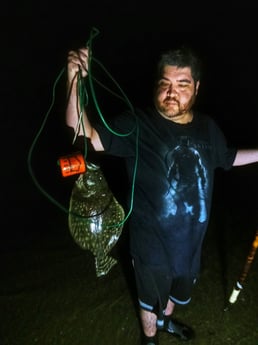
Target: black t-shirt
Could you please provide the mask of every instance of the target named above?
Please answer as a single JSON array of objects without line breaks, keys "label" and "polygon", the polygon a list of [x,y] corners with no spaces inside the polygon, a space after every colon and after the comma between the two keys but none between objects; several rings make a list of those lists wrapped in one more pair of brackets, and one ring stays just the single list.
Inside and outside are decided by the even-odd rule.
[{"label": "black t-shirt", "polygon": [[140,257],[143,262],[154,265],[165,265],[175,273],[184,271],[196,275],[199,269],[200,252],[203,239],[208,223],[211,204],[214,174],[214,170],[219,167],[227,170],[231,168],[236,154],[236,150],[228,148],[224,135],[212,118],[195,111],[192,122],[187,124],[177,124],[164,118],[153,107],[145,110],[136,109],[134,113],[126,112],[110,120],[108,126],[101,124],[95,125],[107,154],[124,157],[131,186],[129,193],[129,205],[133,206],[130,219],[131,225],[131,254]]}]

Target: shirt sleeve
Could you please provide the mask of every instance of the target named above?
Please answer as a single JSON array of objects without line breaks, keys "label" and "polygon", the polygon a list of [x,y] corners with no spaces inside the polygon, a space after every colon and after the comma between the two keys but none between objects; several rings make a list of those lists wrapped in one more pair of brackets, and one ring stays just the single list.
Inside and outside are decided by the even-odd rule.
[{"label": "shirt sleeve", "polygon": [[233,147],[229,147],[227,141],[223,132],[215,122],[212,118],[210,124],[210,129],[213,147],[214,155],[213,157],[215,169],[217,167],[223,168],[225,170],[229,170],[232,168],[237,152],[237,148]]},{"label": "shirt sleeve", "polygon": [[104,123],[98,123],[94,126],[100,137],[101,141],[106,153],[116,156],[124,157],[135,156],[135,150],[136,140],[138,140],[138,135],[139,131],[137,118],[132,115],[132,114],[127,112],[120,115],[113,119],[112,118],[106,126]]}]

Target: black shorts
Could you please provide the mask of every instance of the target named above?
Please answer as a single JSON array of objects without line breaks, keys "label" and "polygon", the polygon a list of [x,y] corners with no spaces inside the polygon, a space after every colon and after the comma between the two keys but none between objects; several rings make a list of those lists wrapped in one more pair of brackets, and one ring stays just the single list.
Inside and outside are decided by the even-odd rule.
[{"label": "black shorts", "polygon": [[195,278],[189,276],[173,277],[170,272],[165,271],[163,266],[153,266],[144,264],[136,256],[133,261],[139,304],[142,309],[157,313],[165,310],[167,303],[169,299],[176,304],[184,305],[190,303],[193,286],[196,280]]}]

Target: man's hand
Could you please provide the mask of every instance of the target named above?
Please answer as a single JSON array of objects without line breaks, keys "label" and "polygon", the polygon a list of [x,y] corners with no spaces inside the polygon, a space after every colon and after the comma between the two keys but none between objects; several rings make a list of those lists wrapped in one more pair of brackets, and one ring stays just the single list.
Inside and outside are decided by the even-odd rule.
[{"label": "man's hand", "polygon": [[78,74],[79,70],[81,73],[82,77],[86,77],[88,74],[88,62],[89,52],[88,48],[81,48],[77,50],[73,50],[69,51],[67,59],[67,78],[69,83],[72,83],[75,79]]}]

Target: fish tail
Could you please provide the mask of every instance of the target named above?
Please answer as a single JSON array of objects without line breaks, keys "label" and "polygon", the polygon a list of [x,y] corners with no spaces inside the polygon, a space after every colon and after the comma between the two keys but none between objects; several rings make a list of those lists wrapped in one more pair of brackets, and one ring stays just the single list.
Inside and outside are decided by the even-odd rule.
[{"label": "fish tail", "polygon": [[97,277],[100,277],[107,274],[111,269],[113,266],[117,264],[117,260],[110,256],[105,256],[100,257],[96,256],[95,259],[96,273]]}]

